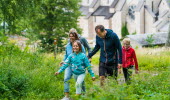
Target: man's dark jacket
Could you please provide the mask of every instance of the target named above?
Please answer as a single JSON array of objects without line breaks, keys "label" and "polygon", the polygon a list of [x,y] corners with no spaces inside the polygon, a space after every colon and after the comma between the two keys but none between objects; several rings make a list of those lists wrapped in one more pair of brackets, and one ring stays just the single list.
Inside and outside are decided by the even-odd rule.
[{"label": "man's dark jacket", "polygon": [[[96,37],[96,44],[94,48],[91,53],[89,53],[88,57],[90,58],[100,49],[101,49],[100,52],[100,62],[106,63],[107,64],[114,63],[119,64],[117,63],[122,64],[122,47],[119,39],[116,33],[115,33],[111,30],[110,29],[106,29],[107,32],[105,38],[101,38],[97,36]],[[119,54],[119,58],[118,56]]]}]

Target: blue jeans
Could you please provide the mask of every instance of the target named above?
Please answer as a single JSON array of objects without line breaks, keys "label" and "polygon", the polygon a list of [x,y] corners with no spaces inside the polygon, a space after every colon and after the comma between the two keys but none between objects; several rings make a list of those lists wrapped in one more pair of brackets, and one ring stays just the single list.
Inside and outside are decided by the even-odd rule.
[{"label": "blue jeans", "polygon": [[76,75],[74,73],[74,78],[76,82],[76,94],[81,94],[82,92],[82,84],[85,78],[85,72],[84,74]]},{"label": "blue jeans", "polygon": [[[64,78],[64,92],[69,92],[69,80],[71,79],[72,75],[71,67],[70,66],[65,69]],[[82,91],[85,92],[85,84],[83,80],[82,87]]]}]

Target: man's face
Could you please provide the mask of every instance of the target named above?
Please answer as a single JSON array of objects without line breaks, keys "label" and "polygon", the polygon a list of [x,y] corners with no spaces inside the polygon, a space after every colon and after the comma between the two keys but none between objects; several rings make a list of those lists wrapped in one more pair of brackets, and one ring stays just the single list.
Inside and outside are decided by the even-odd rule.
[{"label": "man's face", "polygon": [[105,38],[106,32],[107,31],[101,32],[99,28],[96,32],[98,37],[99,36],[101,38]]}]

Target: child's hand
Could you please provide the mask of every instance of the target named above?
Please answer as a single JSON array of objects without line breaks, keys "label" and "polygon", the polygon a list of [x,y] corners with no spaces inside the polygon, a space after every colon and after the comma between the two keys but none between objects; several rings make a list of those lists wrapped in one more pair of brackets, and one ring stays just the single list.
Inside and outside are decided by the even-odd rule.
[{"label": "child's hand", "polygon": [[135,73],[138,74],[140,72],[136,69],[135,68]]},{"label": "child's hand", "polygon": [[121,68],[118,69],[119,74],[121,74]]},{"label": "child's hand", "polygon": [[89,58],[89,62],[91,63],[91,60],[93,59]]},{"label": "child's hand", "polygon": [[64,61],[60,62],[59,66],[62,66],[64,62],[62,62]]},{"label": "child's hand", "polygon": [[55,75],[58,75],[59,73],[60,72],[56,72]]},{"label": "child's hand", "polygon": [[92,77],[92,80],[95,81],[95,77]]}]

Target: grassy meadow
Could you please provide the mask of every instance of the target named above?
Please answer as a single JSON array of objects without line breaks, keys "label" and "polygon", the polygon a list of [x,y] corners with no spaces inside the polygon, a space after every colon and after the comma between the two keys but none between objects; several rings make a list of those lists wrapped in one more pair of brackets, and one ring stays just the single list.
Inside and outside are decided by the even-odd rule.
[{"label": "grassy meadow", "polygon": [[[22,51],[17,47],[10,43],[8,43],[0,46],[0,99],[5,100],[21,99],[22,100],[60,100],[64,96],[63,91],[63,81],[64,73],[54,77],[55,70],[56,72],[59,68],[59,62],[63,59],[64,53],[57,54],[57,58],[54,60],[53,54],[49,54],[37,52],[31,53],[26,49]],[[132,100],[170,100],[170,80],[169,82],[170,74],[170,50],[163,48],[146,48],[144,49],[140,49],[136,50],[136,52],[139,64],[140,73],[136,75],[133,75],[132,84],[128,85],[124,83],[119,84],[114,80],[112,78],[108,78],[105,86],[100,88],[99,83],[99,79],[97,74],[96,77],[96,81],[92,82],[90,75],[88,74],[85,80],[86,88],[86,92],[85,96],[78,99],[75,95],[75,83],[73,79],[70,80],[70,96],[75,100],[127,100],[125,99]],[[92,62],[93,65],[96,66],[98,65],[99,53],[93,57]]]}]

